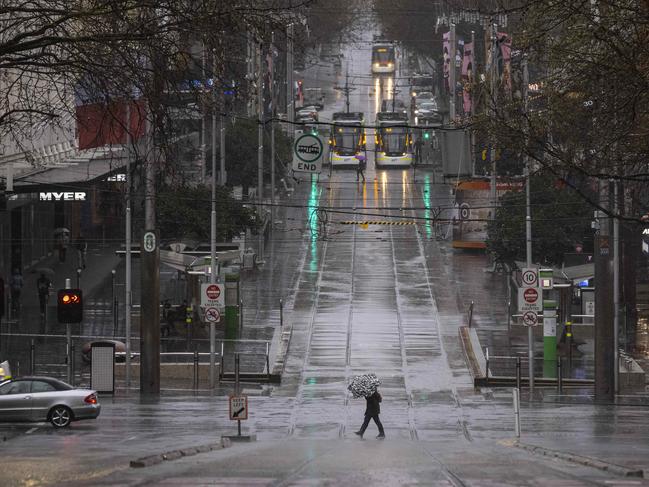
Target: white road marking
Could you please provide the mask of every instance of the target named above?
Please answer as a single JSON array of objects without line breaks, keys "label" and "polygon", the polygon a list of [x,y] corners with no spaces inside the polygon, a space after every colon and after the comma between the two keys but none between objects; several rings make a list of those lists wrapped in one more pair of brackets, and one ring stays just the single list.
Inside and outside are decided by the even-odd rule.
[{"label": "white road marking", "polygon": [[38,431],[38,427],[34,427],[30,429],[24,434],[28,434],[27,435],[32,433],[36,431],[37,429]]}]

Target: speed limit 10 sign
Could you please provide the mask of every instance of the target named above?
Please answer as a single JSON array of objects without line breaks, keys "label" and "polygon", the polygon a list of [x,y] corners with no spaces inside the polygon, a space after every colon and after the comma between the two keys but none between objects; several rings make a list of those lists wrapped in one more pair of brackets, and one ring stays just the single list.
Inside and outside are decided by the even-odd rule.
[{"label": "speed limit 10 sign", "polygon": [[538,272],[537,268],[522,268],[522,279],[524,287],[537,287],[538,283]]}]

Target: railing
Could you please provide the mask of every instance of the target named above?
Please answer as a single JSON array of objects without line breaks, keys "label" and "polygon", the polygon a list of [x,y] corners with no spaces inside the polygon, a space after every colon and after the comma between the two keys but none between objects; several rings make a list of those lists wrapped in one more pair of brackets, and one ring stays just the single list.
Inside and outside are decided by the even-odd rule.
[{"label": "railing", "polygon": [[[0,349],[3,359],[9,359],[15,376],[25,372],[25,363],[30,374],[42,373],[64,377],[74,384],[78,376],[82,381],[89,370],[85,367],[77,365],[83,345],[93,341],[106,340],[124,341],[126,337],[116,336],[69,334],[0,333]],[[221,365],[220,376],[222,377],[228,359],[236,354],[242,354],[243,364],[250,375],[265,376],[270,380],[270,344],[269,340],[217,339],[220,344],[220,353],[215,351],[216,360],[220,360]],[[161,345],[167,349],[160,352],[161,363],[167,363],[170,358],[184,359],[185,363],[194,359],[196,372],[203,357],[209,357],[209,338],[192,339],[193,350],[173,350],[173,348],[185,348],[185,339],[161,338]],[[131,357],[137,359],[140,354],[139,347],[140,337],[132,337]],[[119,357],[124,357],[127,353],[123,349],[115,353]]]}]

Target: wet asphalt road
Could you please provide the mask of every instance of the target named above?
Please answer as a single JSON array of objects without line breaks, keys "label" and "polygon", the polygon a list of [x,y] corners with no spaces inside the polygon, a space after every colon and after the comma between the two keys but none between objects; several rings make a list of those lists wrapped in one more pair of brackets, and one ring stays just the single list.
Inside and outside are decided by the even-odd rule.
[{"label": "wet asphalt road", "polygon": [[[235,424],[227,420],[227,397],[222,393],[215,396],[165,393],[160,398],[142,398],[134,393],[102,397],[102,415],[95,421],[76,423],[66,431],[55,431],[47,425],[0,425],[0,485],[426,485],[445,486],[542,485],[565,486],[598,485],[638,485],[635,480],[621,479],[594,469],[534,456],[511,447],[513,420],[509,391],[474,391],[457,338],[457,328],[465,321],[462,292],[493,299],[503,292],[497,278],[482,272],[487,261],[480,255],[454,253],[438,236],[446,231],[425,220],[416,225],[343,225],[340,221],[410,221],[410,216],[429,218],[434,207],[450,208],[452,195],[435,168],[376,171],[370,155],[365,183],[356,183],[353,171],[342,170],[300,182],[293,198],[306,206],[287,215],[286,223],[304,230],[297,235],[276,234],[273,246],[280,262],[286,262],[282,242],[290,246],[294,269],[282,268],[266,255],[273,272],[285,273],[286,290],[276,290],[272,276],[257,281],[258,318],[277,321],[276,298],[286,296],[286,318],[294,328],[281,386],[249,387],[251,417],[243,426],[244,433],[257,434],[258,443],[170,462],[143,470],[128,469],[129,459],[219,440],[221,435],[235,433]],[[605,456],[612,444],[623,444],[645,454],[641,442],[649,433],[645,410],[526,402],[523,407],[524,442],[589,450],[593,456]],[[388,438],[384,443],[373,439],[375,427],[371,424],[362,443],[353,433],[363,420],[364,400],[353,400],[345,388],[350,376],[372,370],[382,379],[382,418]],[[370,51],[352,48],[346,55],[351,74],[366,75]],[[371,115],[378,99],[369,95],[369,82],[353,92],[352,105]],[[311,216],[317,207],[327,207],[327,226],[321,226]],[[341,97],[322,116],[342,108]],[[483,314],[499,319],[482,303]],[[618,448],[610,459],[624,460]],[[249,291],[247,300],[255,300],[254,291]]]}]

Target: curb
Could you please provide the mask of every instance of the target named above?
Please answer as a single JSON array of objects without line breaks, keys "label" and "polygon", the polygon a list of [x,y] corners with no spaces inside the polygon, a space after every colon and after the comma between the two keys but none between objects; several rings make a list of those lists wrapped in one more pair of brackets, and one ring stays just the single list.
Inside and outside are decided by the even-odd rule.
[{"label": "curb", "polygon": [[129,462],[129,466],[132,468],[141,468],[148,467],[162,463],[164,461],[169,461],[211,451],[214,451],[230,447],[232,442],[227,438],[222,438],[221,442],[185,448],[139,458]]},{"label": "curb", "polygon": [[582,456],[570,453],[553,450],[538,446],[526,444],[518,442],[514,442],[512,446],[522,449],[534,454],[557,458],[569,462],[591,467],[623,477],[629,477],[644,478],[644,470],[629,468],[618,465],[605,462],[595,458]]}]

